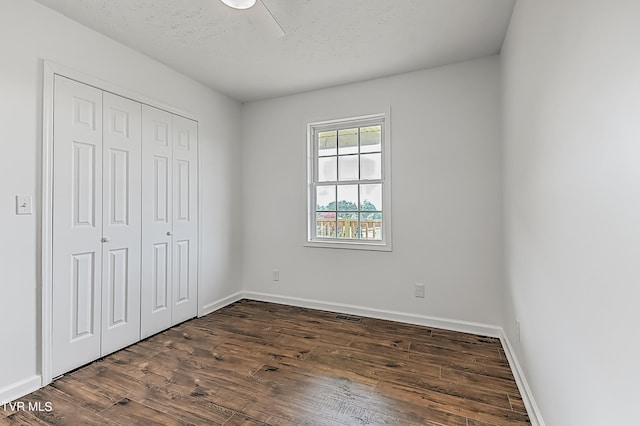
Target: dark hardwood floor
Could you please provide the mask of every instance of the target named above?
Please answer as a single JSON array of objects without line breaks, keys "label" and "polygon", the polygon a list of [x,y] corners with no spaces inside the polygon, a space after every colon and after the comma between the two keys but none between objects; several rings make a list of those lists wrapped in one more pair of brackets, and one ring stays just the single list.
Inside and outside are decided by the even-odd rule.
[{"label": "dark hardwood floor", "polygon": [[337,319],[334,313],[253,301],[243,300],[205,317],[189,321],[66,375],[50,385],[19,400],[41,411],[0,409],[0,424],[63,425],[243,425],[446,425],[475,426],[526,425],[530,424],[499,339],[367,318],[359,322]]}]

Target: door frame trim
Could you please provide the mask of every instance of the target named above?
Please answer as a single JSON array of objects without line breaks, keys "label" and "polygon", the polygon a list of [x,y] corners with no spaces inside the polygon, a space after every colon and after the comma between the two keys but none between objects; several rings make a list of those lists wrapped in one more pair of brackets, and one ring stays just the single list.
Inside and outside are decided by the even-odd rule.
[{"label": "door frame trim", "polygon": [[[54,109],[54,81],[56,74],[113,94],[166,111],[173,114],[195,121],[199,126],[200,118],[197,114],[171,106],[133,90],[127,89],[84,73],[48,60],[43,60],[42,152],[41,177],[42,190],[41,199],[41,255],[40,264],[41,268],[40,319],[40,340],[41,386],[45,386],[53,381],[52,372],[52,335],[53,311],[52,307],[53,263],[53,151],[54,131],[53,125]],[[201,171],[200,156],[200,138],[198,134],[197,162],[198,166],[197,190],[198,198],[197,208],[198,216],[197,227],[201,229],[200,199],[201,195],[200,176]],[[197,274],[197,281],[199,290],[201,274],[202,239],[198,237]]]}]

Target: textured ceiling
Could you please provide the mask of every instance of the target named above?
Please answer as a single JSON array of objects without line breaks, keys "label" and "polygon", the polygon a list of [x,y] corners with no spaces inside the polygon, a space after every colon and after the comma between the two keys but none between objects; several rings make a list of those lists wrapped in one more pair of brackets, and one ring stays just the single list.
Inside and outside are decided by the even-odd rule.
[{"label": "textured ceiling", "polygon": [[359,81],[446,64],[499,53],[508,25],[515,0],[263,0],[286,32],[285,37],[280,37],[276,26],[260,1],[250,9],[242,11],[231,9],[217,0],[35,0],[40,3],[157,60],[206,85],[241,101],[251,101]]}]

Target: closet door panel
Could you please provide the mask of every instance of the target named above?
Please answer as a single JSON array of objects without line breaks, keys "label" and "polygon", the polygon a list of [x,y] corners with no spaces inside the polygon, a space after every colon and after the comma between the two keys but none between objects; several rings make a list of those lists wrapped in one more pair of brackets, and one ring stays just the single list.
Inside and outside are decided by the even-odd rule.
[{"label": "closet door panel", "polygon": [[102,188],[102,91],[60,76],[55,76],[53,171],[53,214],[52,351],[52,371],[54,377],[87,363],[99,357],[101,348],[101,286]]},{"label": "closet door panel", "polygon": [[198,217],[198,147],[197,122],[178,116],[173,115],[173,218],[173,296],[172,325],[197,316],[197,307]]},{"label": "closet door panel", "polygon": [[141,124],[142,104],[105,92],[103,96],[103,204],[102,303],[103,307],[102,324],[102,346],[101,355],[103,356],[136,342],[140,339],[141,246],[142,240],[141,201],[142,190],[141,181]]},{"label": "closet door panel", "polygon": [[172,117],[170,113],[146,105],[142,106],[142,222],[142,270],[141,315],[141,337],[144,338],[168,328],[172,325],[172,274],[173,260],[172,233],[173,213],[172,138]]}]

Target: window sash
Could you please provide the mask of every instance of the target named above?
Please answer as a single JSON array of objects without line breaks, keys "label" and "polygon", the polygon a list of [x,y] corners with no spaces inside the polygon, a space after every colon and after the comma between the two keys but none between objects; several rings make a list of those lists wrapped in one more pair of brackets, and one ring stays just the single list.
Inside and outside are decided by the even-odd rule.
[{"label": "window sash", "polygon": [[[383,182],[379,181],[374,182],[368,181],[364,183],[359,183],[359,181],[351,181],[355,183],[343,183],[343,182],[331,184],[322,183],[313,185],[313,202],[314,208],[312,212],[312,219],[310,225],[313,240],[324,241],[328,242],[337,240],[341,241],[360,242],[378,242],[385,241],[385,227],[384,218],[385,194]],[[362,210],[362,200],[361,185],[374,185],[381,184],[381,208],[376,210]],[[338,205],[339,201],[338,196],[338,186],[357,185],[358,189],[357,202],[355,210],[348,210],[340,209]],[[362,238],[363,221],[368,223],[372,221],[362,219],[362,214],[382,214],[380,221],[381,234],[380,239],[376,239]],[[337,233],[339,226],[340,219],[339,214],[352,214],[356,216],[355,222],[357,220],[356,231],[358,234],[358,238],[352,238],[338,237]],[[318,187],[335,187],[335,210],[318,210],[317,191]],[[325,222],[335,222],[336,237],[328,237],[318,236],[317,229],[318,220],[317,215],[321,213],[324,214],[334,214],[336,218]]]},{"label": "window sash", "polygon": [[[390,214],[390,204],[387,199],[389,188],[386,181],[387,172],[387,154],[388,117],[385,113],[372,116],[308,124],[308,155],[310,171],[309,176],[308,236],[306,240],[310,243],[318,242],[338,245],[343,244],[354,244],[358,246],[385,246],[390,243],[390,219],[386,216]],[[339,186],[358,185],[358,196],[356,210],[343,211],[339,210],[337,193]],[[374,185],[381,184],[381,205],[375,210],[362,210],[361,185]],[[362,179],[362,170],[361,163],[362,155],[380,154],[380,178],[372,179]],[[340,130],[354,129],[358,129],[357,153],[340,154],[339,145],[339,134]],[[362,152],[362,133],[361,128],[380,126],[380,150]],[[355,232],[358,238],[344,238],[338,236],[339,226],[339,215],[342,213],[354,214],[357,219],[357,226]],[[358,157],[358,179],[341,180],[339,175],[340,159],[347,157]],[[318,210],[317,191],[319,187],[335,187],[335,210]],[[381,214],[380,225],[380,239],[372,239],[363,237],[363,232],[368,236],[369,228],[363,231],[363,222],[369,222],[362,219],[363,214]],[[335,222],[335,236],[318,236],[318,217],[319,213],[333,213]],[[336,158],[336,171],[335,180],[319,181],[319,158]],[[319,133],[336,131],[336,144],[335,153],[328,155],[320,156],[320,142]]]}]

